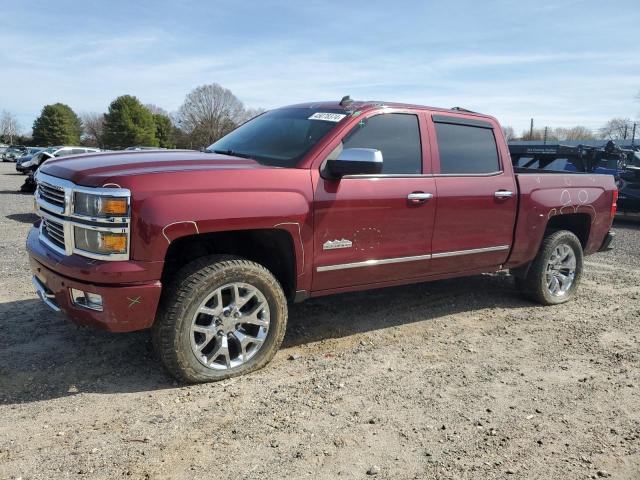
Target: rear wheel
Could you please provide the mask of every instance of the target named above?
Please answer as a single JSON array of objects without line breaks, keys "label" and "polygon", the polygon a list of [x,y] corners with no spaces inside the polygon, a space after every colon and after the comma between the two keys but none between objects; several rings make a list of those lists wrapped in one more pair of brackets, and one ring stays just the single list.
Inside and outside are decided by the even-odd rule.
[{"label": "rear wheel", "polygon": [[516,287],[529,298],[544,305],[552,305],[566,302],[574,296],[581,277],[583,265],[583,253],[580,241],[572,232],[564,230],[553,232],[544,238],[540,250],[531,265],[525,277],[521,278],[516,277]]},{"label": "rear wheel", "polygon": [[152,329],[152,334],[154,346],[166,368],[178,379],[189,382],[203,382],[219,380],[250,372],[261,368],[269,362],[279,348],[285,333],[287,318],[286,298],[278,282],[267,269],[256,263],[233,257],[211,256],[196,261],[183,268],[164,292],[159,316]]}]

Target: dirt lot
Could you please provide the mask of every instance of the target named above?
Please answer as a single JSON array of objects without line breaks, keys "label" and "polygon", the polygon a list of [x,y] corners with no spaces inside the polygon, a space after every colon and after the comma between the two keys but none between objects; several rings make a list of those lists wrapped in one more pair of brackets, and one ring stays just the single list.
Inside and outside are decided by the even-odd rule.
[{"label": "dirt lot", "polygon": [[270,478],[489,479],[498,478],[529,479],[640,478],[640,223],[617,223],[616,250],[588,258],[580,296],[570,305],[542,308],[519,298],[508,275],[499,274],[317,299],[292,307],[285,346],[265,370],[221,383],[196,386],[179,386],[160,369],[146,333],[112,335],[79,328],[46,309],[33,295],[23,244],[33,217],[31,196],[14,193],[25,177],[15,174],[13,163],[0,166],[0,478],[154,478],[259,479]]}]

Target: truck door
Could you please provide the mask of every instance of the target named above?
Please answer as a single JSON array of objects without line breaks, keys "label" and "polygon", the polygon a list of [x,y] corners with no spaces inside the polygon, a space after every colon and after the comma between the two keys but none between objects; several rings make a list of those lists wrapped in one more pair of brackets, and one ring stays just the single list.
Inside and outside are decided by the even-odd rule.
[{"label": "truck door", "polygon": [[437,193],[436,204],[436,215],[432,248],[432,273],[437,274],[467,271],[475,269],[498,269],[506,261],[511,246],[517,206],[517,189],[508,152],[497,123],[470,116],[433,114],[429,124],[432,143]]},{"label": "truck door", "polygon": [[324,178],[317,168],[311,171],[314,187],[314,265],[312,291],[325,290],[367,284],[372,284],[428,275],[432,233],[435,213],[435,180],[429,173],[429,148],[421,138],[421,132],[426,130],[426,120],[414,112],[387,111],[369,116],[364,115],[337,144],[330,155],[336,155],[344,148],[372,148],[380,150],[383,156],[383,172],[378,175],[350,175],[337,180]]}]

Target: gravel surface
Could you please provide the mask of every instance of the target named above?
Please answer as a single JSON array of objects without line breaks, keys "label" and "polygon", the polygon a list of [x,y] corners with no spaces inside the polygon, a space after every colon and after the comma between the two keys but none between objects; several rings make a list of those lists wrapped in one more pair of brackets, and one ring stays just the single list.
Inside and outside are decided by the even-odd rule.
[{"label": "gravel surface", "polygon": [[23,241],[34,219],[31,196],[14,193],[25,177],[15,174],[13,163],[0,165],[0,478],[153,478],[262,479],[266,478],[489,479],[533,479],[640,478],[640,223],[616,223],[616,250],[588,257],[579,297],[568,305],[542,308],[519,298],[507,274],[488,275],[316,299],[292,307],[285,345],[270,365],[255,374],[214,384],[182,387],[161,371],[146,332],[117,335],[79,328],[46,309],[33,295]]}]

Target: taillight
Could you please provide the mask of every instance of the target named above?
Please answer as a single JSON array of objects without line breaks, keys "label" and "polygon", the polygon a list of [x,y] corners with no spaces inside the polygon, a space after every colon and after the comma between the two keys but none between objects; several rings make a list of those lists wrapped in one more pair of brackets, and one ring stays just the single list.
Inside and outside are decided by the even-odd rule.
[{"label": "taillight", "polygon": [[613,192],[611,210],[611,215],[612,219],[615,215],[617,210],[617,201],[619,193],[618,189],[614,189]]}]

